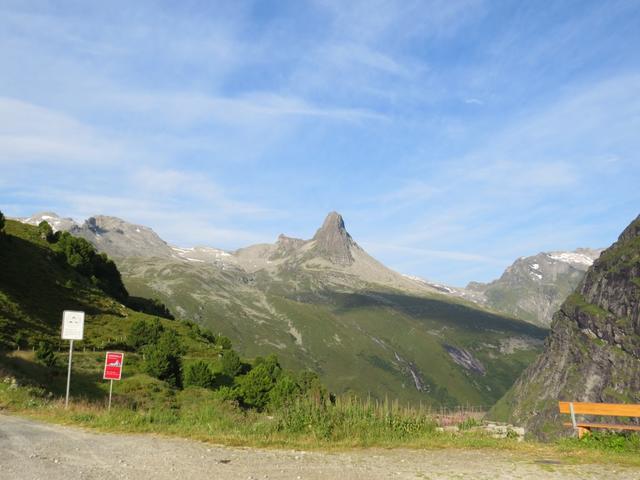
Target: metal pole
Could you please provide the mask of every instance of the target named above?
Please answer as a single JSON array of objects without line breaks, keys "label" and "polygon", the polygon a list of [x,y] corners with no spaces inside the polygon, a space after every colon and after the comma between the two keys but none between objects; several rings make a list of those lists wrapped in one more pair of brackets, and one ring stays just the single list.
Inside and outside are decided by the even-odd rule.
[{"label": "metal pole", "polygon": [[571,418],[574,430],[578,433],[579,433],[576,420],[573,402],[571,402],[569,403]]},{"label": "metal pole", "polygon": [[68,407],[69,397],[70,384],[71,372],[72,357],[73,349],[73,340],[70,340],[69,356],[68,363],[68,368],[67,383],[66,388],[65,409],[69,408]]},{"label": "metal pole", "polygon": [[111,379],[110,382],[109,397],[108,406],[108,410],[109,412],[111,407],[112,393],[113,383],[113,379]]}]

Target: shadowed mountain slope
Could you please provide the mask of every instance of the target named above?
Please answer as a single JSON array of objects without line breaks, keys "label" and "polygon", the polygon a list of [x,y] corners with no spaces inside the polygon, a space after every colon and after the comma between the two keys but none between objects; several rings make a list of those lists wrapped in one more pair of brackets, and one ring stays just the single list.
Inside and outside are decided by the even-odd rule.
[{"label": "shadowed mountain slope", "polygon": [[544,351],[530,367],[523,373],[514,386],[494,407],[493,416],[507,419],[522,424],[539,437],[550,438],[556,435],[571,433],[569,429],[563,429],[557,405],[558,400],[622,403],[640,403],[640,216],[623,231],[616,243],[601,254],[574,292],[568,298],[554,316],[550,335],[546,342]]}]

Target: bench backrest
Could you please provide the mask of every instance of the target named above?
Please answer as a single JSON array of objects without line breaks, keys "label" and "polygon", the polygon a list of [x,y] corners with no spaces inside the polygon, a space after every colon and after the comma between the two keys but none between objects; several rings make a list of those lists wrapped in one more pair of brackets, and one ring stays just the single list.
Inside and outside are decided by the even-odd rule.
[{"label": "bench backrest", "polygon": [[573,404],[573,414],[591,415],[614,416],[640,417],[640,404],[616,404],[600,403],[578,402],[571,402],[559,401],[559,409],[560,413],[571,414],[570,402]]}]

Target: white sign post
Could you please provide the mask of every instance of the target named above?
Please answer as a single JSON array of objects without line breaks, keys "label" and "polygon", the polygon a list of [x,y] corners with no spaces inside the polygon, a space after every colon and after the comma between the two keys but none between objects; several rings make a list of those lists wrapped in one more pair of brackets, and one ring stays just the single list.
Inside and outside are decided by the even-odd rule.
[{"label": "white sign post", "polygon": [[85,313],[81,311],[70,311],[66,310],[63,312],[62,335],[62,339],[70,340],[67,382],[66,389],[65,408],[68,408],[69,395],[70,387],[71,369],[73,349],[73,340],[82,340],[83,336]]}]

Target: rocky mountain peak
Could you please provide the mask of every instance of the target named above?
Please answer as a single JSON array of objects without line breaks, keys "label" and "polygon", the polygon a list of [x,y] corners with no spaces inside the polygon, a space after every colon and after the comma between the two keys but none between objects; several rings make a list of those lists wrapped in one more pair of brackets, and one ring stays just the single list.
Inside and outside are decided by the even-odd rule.
[{"label": "rocky mountain peak", "polygon": [[355,243],[350,235],[347,231],[342,216],[335,211],[328,214],[323,224],[317,231],[312,240],[315,241],[315,249],[318,253],[332,262],[341,265],[351,265],[354,260],[351,252],[351,248]]}]

